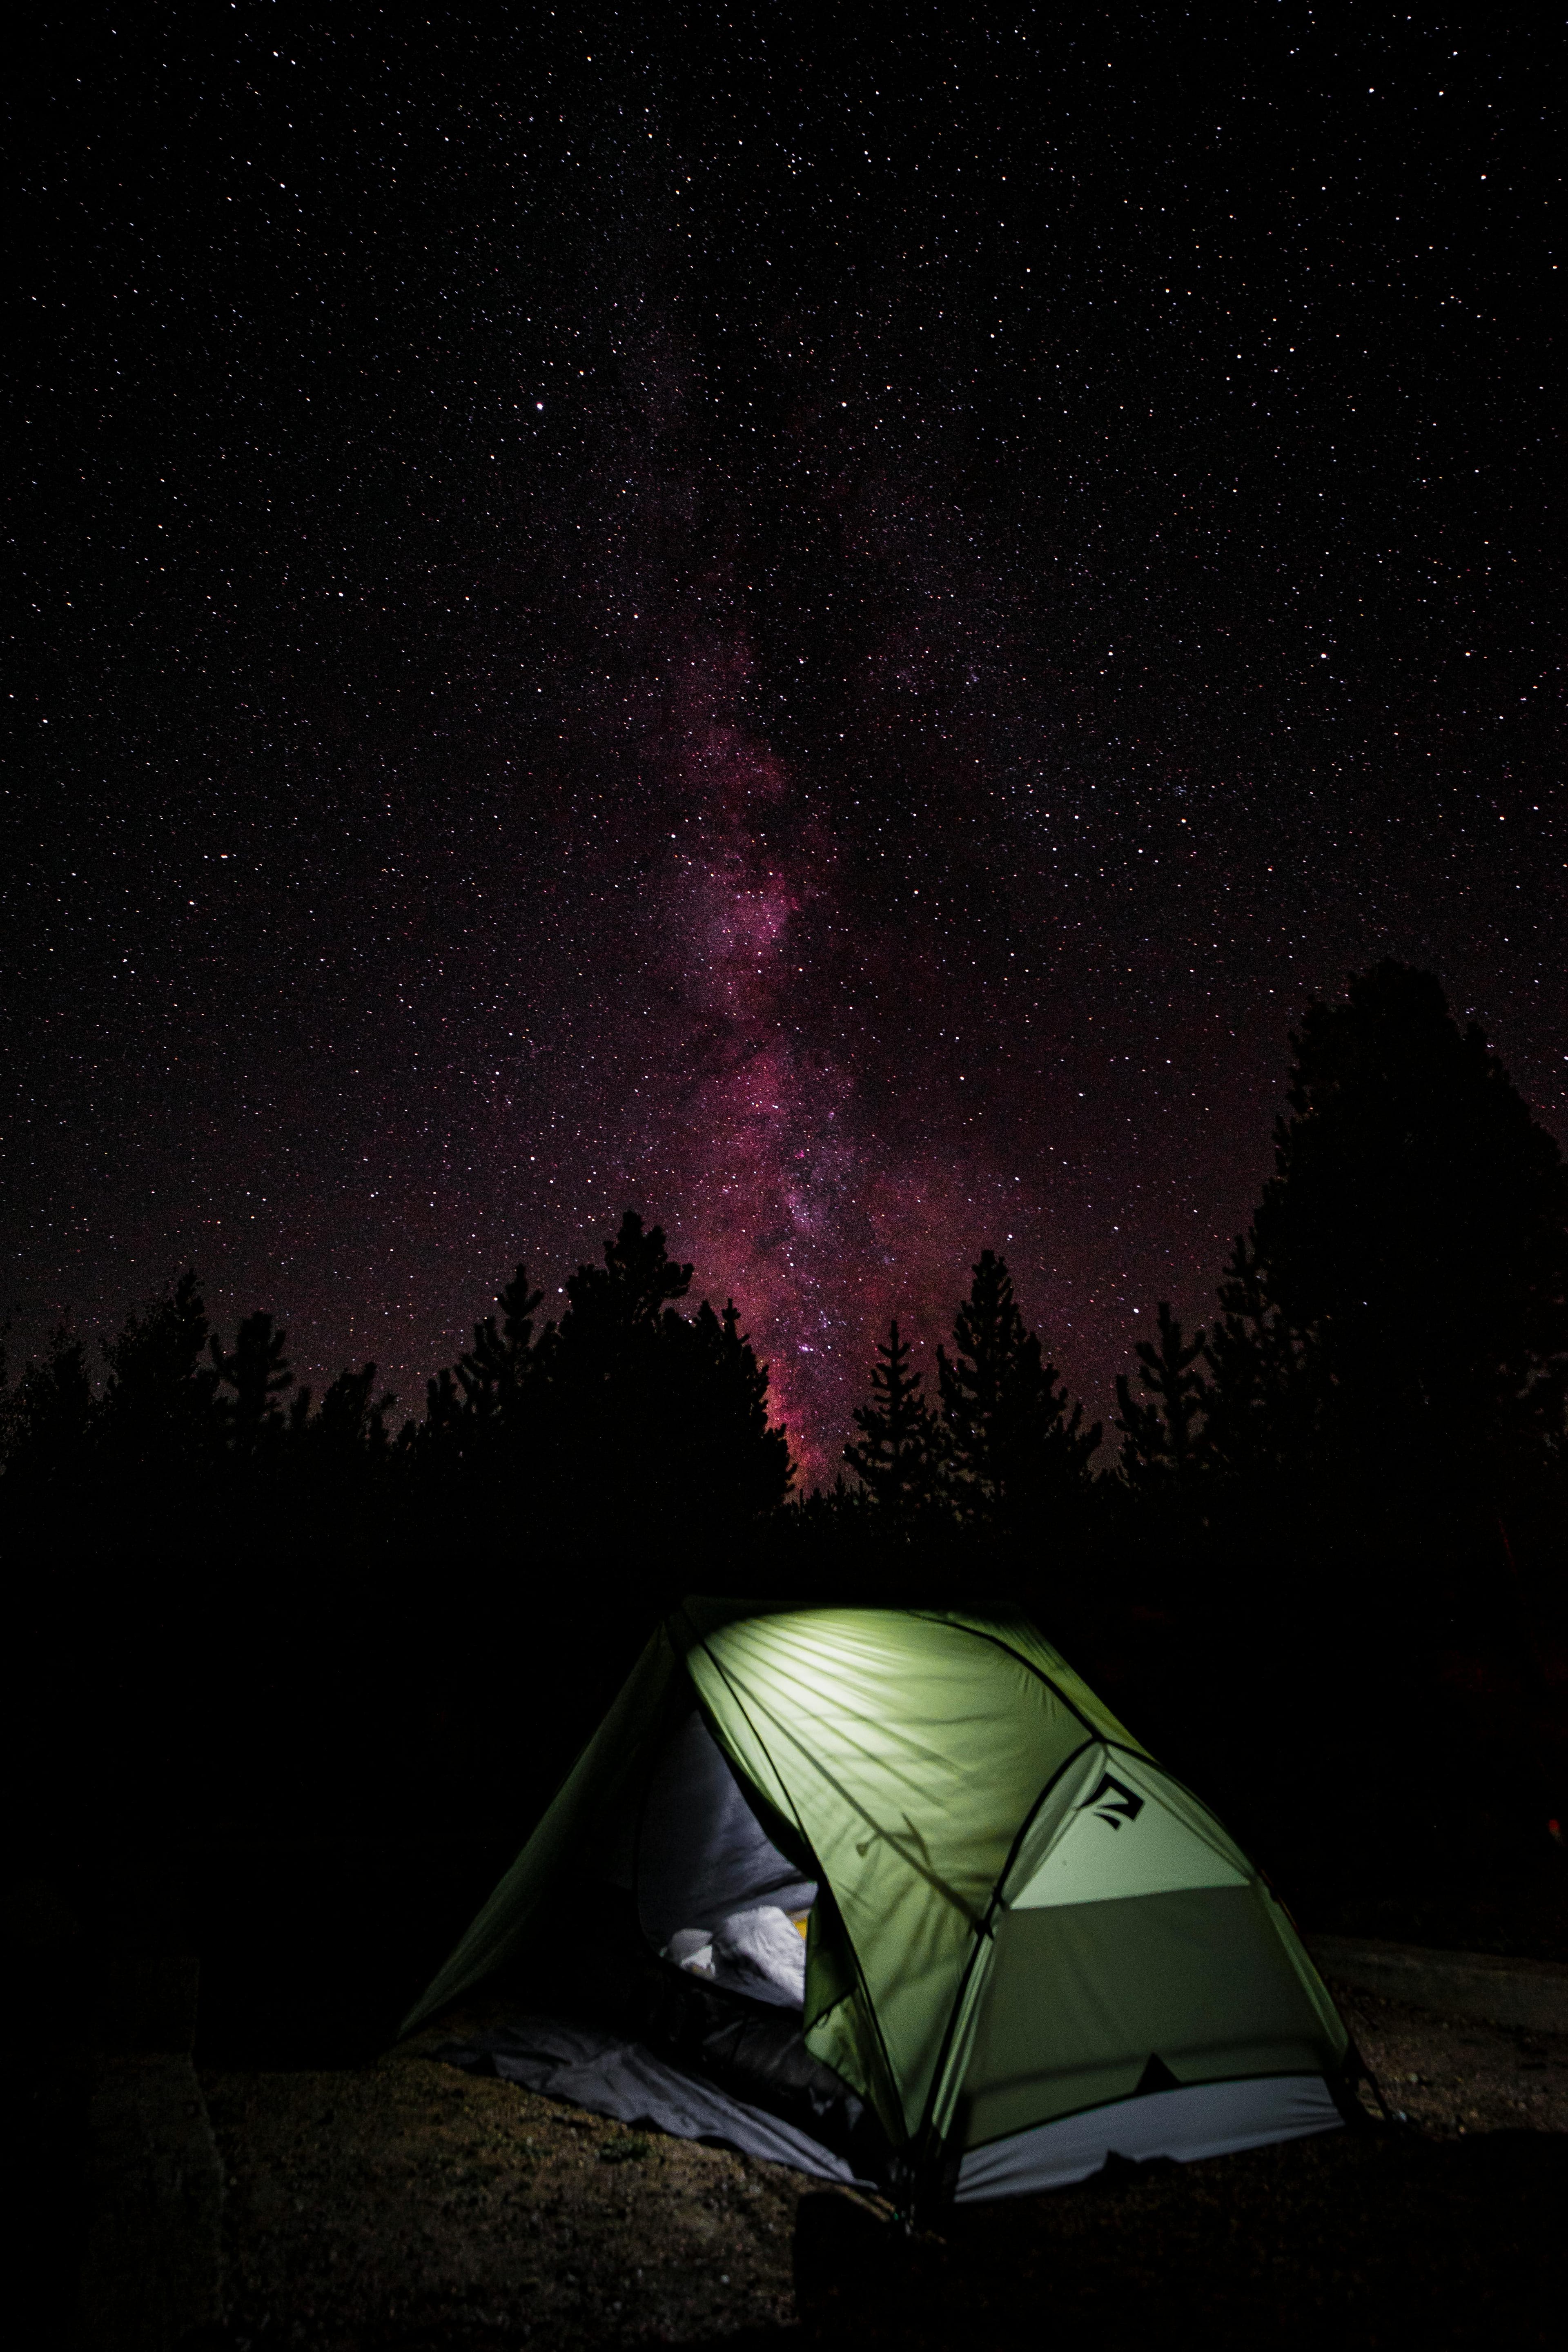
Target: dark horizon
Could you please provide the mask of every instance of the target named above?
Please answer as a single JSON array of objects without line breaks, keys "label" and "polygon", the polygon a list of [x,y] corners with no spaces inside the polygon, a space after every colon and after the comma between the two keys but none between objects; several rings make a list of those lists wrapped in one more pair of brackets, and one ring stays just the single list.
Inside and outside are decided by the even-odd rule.
[{"label": "dark horizon", "polygon": [[[6,1370],[15,1380],[33,1362],[47,1363],[65,1338],[82,1343],[88,1376],[100,1392],[120,1333],[171,1298],[181,1286],[195,1284],[219,1346],[236,1337],[244,1311],[237,1300],[229,1320],[216,1307],[199,1267],[188,1266],[146,1295],[121,1298],[96,1325],[67,1311],[33,1333],[11,1326]],[[847,1422],[842,1432],[808,1430],[805,1436],[786,1422],[765,1356],[761,1368],[768,1381],[767,1422],[787,1436],[795,1497],[828,1489],[846,1470],[855,1434],[852,1414],[872,1398],[875,1368],[887,1336],[887,1320],[868,1324],[863,1358],[842,1368]],[[939,1351],[954,1344],[953,1324],[976,1265],[954,1267],[947,1294],[942,1290],[942,1271],[931,1263],[924,1312],[912,1315],[896,1296],[884,1314],[901,1326],[911,1373],[935,1409]],[[1136,1349],[1158,1337],[1156,1312],[1141,1313],[1130,1338],[1128,1358],[1109,1371],[1103,1397],[1080,1388],[1072,1378],[1073,1350],[1052,1348],[1050,1333],[1041,1333],[1048,1353],[1060,1357],[1068,1397],[1081,1405],[1086,1424],[1094,1423],[1099,1435],[1087,1458],[1091,1471],[1113,1474],[1121,1444],[1118,1399],[1122,1378],[1139,1393]],[[480,1324],[505,1305],[506,1283],[500,1283],[475,1303],[468,1321],[451,1336],[446,1356],[436,1360],[403,1391],[388,1385],[392,1377],[385,1363],[371,1360],[363,1368],[374,1373],[374,1391],[388,1407],[384,1419],[389,1433],[423,1424],[431,1411],[432,1382],[450,1376],[449,1370],[477,1339]],[[584,1241],[584,1254],[563,1268],[560,1285],[550,1279],[554,1270],[520,1262],[512,1271],[541,1289],[533,1327],[540,1330],[570,1312],[569,1278],[597,1277],[602,1262],[627,1220],[647,1225],[676,1264],[682,1259],[678,1237],[665,1234],[658,1221],[629,1207]],[[289,1391],[320,1397],[335,1380],[348,1380],[361,1370],[362,1359],[351,1352],[337,1363],[302,1360],[292,1328],[264,1302],[253,1301],[248,1311],[254,1318],[258,1306],[276,1328],[280,1361],[289,1375]],[[1195,1349],[1221,1320],[1220,1295],[1233,1269],[1232,1257],[1255,1213],[1257,1195],[1240,1213],[1225,1262],[1216,1265],[1205,1290],[1196,1280],[1189,1287],[1186,1307],[1175,1300],[1177,1328],[1184,1321]],[[688,1319],[702,1304],[724,1305],[723,1296],[712,1301],[700,1266],[693,1266],[689,1290],[681,1294],[679,1310]],[[1278,1092],[1277,1115],[1286,1118],[1290,1088],[1283,1077]],[[1267,1167],[1271,1173],[1277,1162],[1276,1130],[1270,1134]],[[1506,1078],[1500,1056],[1489,1052],[1488,1061]],[[1016,1285],[1021,1307],[1028,1307],[1026,1286]],[[1023,1322],[1031,1328],[1038,1319],[1025,1311]],[[1462,1148],[1458,1131],[1449,1139],[1455,1149]],[[36,1355],[26,1353],[28,1339],[36,1340]],[[1162,1295],[1160,1312],[1173,1302]],[[1011,1273],[1007,1253],[1002,1253],[1003,1265]],[[739,1328],[750,1337],[743,1315]]]}]

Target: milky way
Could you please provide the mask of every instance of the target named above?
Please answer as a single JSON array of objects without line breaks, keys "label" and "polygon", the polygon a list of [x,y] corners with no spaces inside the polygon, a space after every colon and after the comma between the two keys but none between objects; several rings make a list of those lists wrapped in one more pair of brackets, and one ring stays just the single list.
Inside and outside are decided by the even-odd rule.
[{"label": "milky way", "polygon": [[[814,1031],[807,915],[842,924],[846,911],[835,887],[837,845],[827,823],[794,813],[785,765],[725,713],[728,686],[745,661],[731,648],[723,659],[685,656],[675,709],[677,787],[660,803],[677,821],[672,875],[655,898],[654,926],[668,946],[672,982],[690,1025],[678,1025],[647,1145],[650,1185],[679,1211],[679,1235],[715,1289],[744,1301],[750,1335],[770,1366],[774,1408],[795,1433],[805,1473],[833,1471],[832,1433],[845,1427],[889,1313],[900,1313],[907,1329],[935,1338],[984,1212],[973,1200],[984,1149],[924,1150],[914,1165],[890,1152],[863,1097],[847,1039],[824,1044]],[[895,984],[896,940],[888,937],[886,983]],[[952,1181],[962,1175],[972,1188],[961,1202]]]},{"label": "milky way", "polygon": [[552,1297],[628,1205],[662,1223],[704,1292],[738,1301],[809,1475],[832,1475],[877,1332],[897,1310],[929,1359],[981,1247],[1002,1248],[1057,1360],[1098,1414],[1163,1296],[1199,1315],[1268,1166],[1293,1019],[1309,995],[1385,953],[1434,968],[1550,1125],[1568,1108],[1557,525],[1548,506],[1554,151],[1534,37],[1485,16],[1317,29],[1305,12],[1218,30],[1023,17],[828,37],[674,12],[656,30],[397,26],[351,7],[289,43],[269,11],[126,36],[46,32],[18,116],[23,329],[14,339],[13,687],[3,908],[5,996],[5,1250],[15,1353],[62,1315],[100,1328],[194,1262],[220,1318],[270,1306],[309,1378],[370,1355],[409,1405],[521,1256]]}]

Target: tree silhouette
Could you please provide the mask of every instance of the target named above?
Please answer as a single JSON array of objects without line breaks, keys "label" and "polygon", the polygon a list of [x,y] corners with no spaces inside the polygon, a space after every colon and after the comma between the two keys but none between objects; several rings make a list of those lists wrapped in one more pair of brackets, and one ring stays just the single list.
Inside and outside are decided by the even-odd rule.
[{"label": "tree silhouette", "polygon": [[378,1366],[368,1361],[356,1372],[344,1369],[323,1391],[319,1410],[302,1425],[300,1432],[319,1466],[352,1471],[365,1463],[383,1460],[390,1447],[385,1423],[395,1403],[395,1394],[386,1391],[378,1400],[374,1394]]},{"label": "tree silhouette", "polygon": [[533,1319],[543,1293],[531,1286],[521,1263],[495,1301],[500,1310],[474,1323],[472,1348],[426,1382],[426,1408],[424,1424],[406,1423],[398,1440],[398,1452],[416,1490],[422,1487],[450,1499],[460,1486],[470,1505],[498,1506],[501,1486],[509,1487],[509,1507],[515,1512],[521,1488],[532,1484],[542,1414],[543,1371],[555,1338],[555,1325],[548,1325],[536,1346]]},{"label": "tree silhouette", "polygon": [[1221,1312],[1206,1340],[1205,1451],[1209,1463],[1232,1487],[1255,1492],[1299,1476],[1321,1461],[1323,1386],[1311,1338],[1293,1328],[1268,1292],[1254,1236],[1239,1236],[1217,1293]]},{"label": "tree silhouette", "polygon": [[215,1465],[222,1446],[222,1423],[215,1405],[220,1374],[205,1362],[212,1335],[195,1272],[188,1269],[166,1296],[131,1314],[115,1339],[104,1346],[109,1375],[97,1420],[103,1451],[117,1478],[138,1485],[190,1477]]},{"label": "tree silhouette", "polygon": [[910,1347],[901,1337],[897,1318],[891,1319],[888,1341],[878,1343],[878,1361],[870,1370],[871,1402],[854,1411],[853,1421],[863,1435],[845,1447],[845,1457],[879,1510],[894,1524],[905,1528],[931,1508],[937,1494],[941,1427],[922,1392],[922,1376],[910,1370]]},{"label": "tree silhouette", "polygon": [[1203,1357],[1206,1335],[1201,1328],[1188,1341],[1166,1301],[1158,1305],[1158,1340],[1140,1342],[1135,1349],[1144,1397],[1133,1397],[1127,1376],[1118,1375],[1115,1385],[1119,1412],[1115,1426],[1122,1434],[1121,1459],[1124,1475],[1133,1487],[1187,1490],[1202,1457],[1202,1426],[1205,1403],[1205,1382],[1196,1368]]},{"label": "tree silhouette", "polygon": [[608,1356],[658,1331],[671,1302],[688,1295],[693,1272],[691,1264],[679,1265],[669,1258],[661,1227],[645,1231],[641,1215],[627,1209],[616,1235],[604,1245],[605,1268],[580,1265],[566,1285],[572,1327],[571,1349],[602,1351]]},{"label": "tree silhouette", "polygon": [[938,1348],[939,1391],[948,1443],[950,1491],[961,1518],[973,1525],[1014,1528],[1030,1517],[1082,1496],[1089,1461],[1101,1438],[1100,1423],[1084,1430],[1082,1403],[1070,1403],[1055,1366],[1045,1360],[1038,1335],[1029,1332],[1016,1306],[1005,1262],[986,1249],[973,1267],[971,1292],[955,1317],[953,1357]]},{"label": "tree silhouette", "polygon": [[286,1333],[275,1327],[271,1314],[259,1309],[240,1323],[232,1353],[225,1349],[217,1333],[210,1337],[209,1350],[219,1387],[232,1391],[232,1395],[218,1401],[231,1455],[238,1462],[255,1464],[265,1453],[274,1454],[287,1425],[278,1402],[295,1383],[286,1358]]},{"label": "tree silhouette", "polygon": [[461,1459],[464,1432],[465,1397],[451,1367],[444,1367],[426,1381],[426,1413],[422,1429],[410,1423],[405,1434],[424,1459]]},{"label": "tree silhouette", "polygon": [[1473,1023],[1461,1032],[1432,975],[1387,961],[1352,980],[1343,1003],[1311,1003],[1293,1043],[1288,1117],[1276,1129],[1276,1169],[1230,1267],[1209,1362],[1215,1393],[1213,1440],[1237,1469],[1262,1459],[1331,1462],[1369,1489],[1489,1490],[1510,1460],[1562,1451],[1568,1382],[1568,1183],[1556,1144],[1535,1121]]},{"label": "tree silhouette", "polygon": [[536,1368],[532,1349],[535,1313],[542,1302],[543,1291],[530,1288],[525,1265],[520,1263],[511,1280],[497,1296],[501,1318],[491,1315],[474,1326],[474,1347],[460,1359],[456,1373],[466,1411],[478,1424],[513,1426],[518,1422],[531,1376]]},{"label": "tree silhouette", "polygon": [[782,1504],[793,1477],[786,1431],[769,1427],[767,1413],[768,1374],[739,1327],[739,1312],[731,1299],[718,1316],[705,1299],[689,1328],[690,1369],[686,1393],[690,1432],[697,1441],[693,1471],[703,1516],[721,1525],[739,1527],[767,1514]]},{"label": "tree silhouette", "polygon": [[792,1476],[786,1434],[766,1424],[767,1375],[742,1332],[732,1301],[719,1317],[706,1302],[689,1321],[675,1309],[689,1290],[693,1267],[670,1259],[662,1230],[627,1210],[615,1236],[605,1244],[603,1267],[579,1266],[566,1285],[568,1307],[558,1326],[547,1327],[535,1349],[533,1426],[547,1502],[557,1518],[600,1530],[631,1517],[668,1526],[683,1518],[690,1529],[742,1522],[782,1503]]},{"label": "tree silhouette", "polygon": [[52,1335],[50,1352],[41,1364],[28,1362],[14,1389],[6,1389],[0,1425],[0,1456],[3,1460],[6,1499],[15,1507],[24,1496],[30,1502],[51,1491],[79,1486],[87,1470],[95,1405],[84,1344],[61,1326]]},{"label": "tree silhouette", "polygon": [[689,1292],[693,1268],[670,1260],[661,1227],[645,1230],[640,1214],[627,1210],[615,1236],[604,1245],[604,1266],[579,1265],[566,1284],[568,1309],[543,1350],[547,1409],[554,1451],[563,1468],[569,1463],[578,1486],[577,1507],[589,1511],[612,1494],[624,1499],[641,1485],[647,1500],[665,1481],[659,1459],[671,1395],[668,1382],[686,1327],[671,1303]]}]

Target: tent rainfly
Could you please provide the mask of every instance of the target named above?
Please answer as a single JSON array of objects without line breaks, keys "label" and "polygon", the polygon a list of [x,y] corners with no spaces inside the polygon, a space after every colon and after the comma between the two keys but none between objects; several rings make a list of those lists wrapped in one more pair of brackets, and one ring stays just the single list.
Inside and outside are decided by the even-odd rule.
[{"label": "tent rainfly", "polygon": [[1289,1916],[1207,1808],[1162,1769],[1029,1622],[922,1610],[786,1609],[690,1599],[663,1624],[521,1853],[405,2023],[406,2032],[524,1954],[531,1924],[595,1868],[630,1889],[647,1960],[673,1973],[672,1939],[764,1899],[807,1907],[803,2042],[872,2113],[887,2147],[883,2184],[906,2207],[990,2199],[1081,2179],[1113,2156],[1187,2160],[1334,2128],[1352,2110],[1356,2053]]}]

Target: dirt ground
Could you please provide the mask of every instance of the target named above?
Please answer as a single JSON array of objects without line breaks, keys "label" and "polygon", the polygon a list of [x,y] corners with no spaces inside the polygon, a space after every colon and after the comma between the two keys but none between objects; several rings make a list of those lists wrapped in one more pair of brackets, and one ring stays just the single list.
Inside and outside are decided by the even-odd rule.
[{"label": "dirt ground", "polygon": [[[1331,2328],[1342,2347],[1394,2343],[1419,2320],[1427,2343],[1474,2343],[1505,2325],[1519,2344],[1560,2342],[1568,2274],[1558,2221],[1568,2189],[1568,2042],[1440,2018],[1343,1990],[1340,2005],[1405,2127],[1352,2132],[1189,2167],[1144,2167],[1079,2189],[967,2210],[937,2239],[910,2246],[868,2210],[779,2167],[611,2123],[431,2059],[429,2046],[482,2021],[468,2013],[353,2073],[209,2074],[204,2083],[226,2176],[227,2340],[239,2352],[292,2344],[333,2352],[527,2345],[541,2351],[637,2343],[790,2345],[807,2334],[867,2343],[958,2343],[978,2324],[994,2340],[1037,2341],[1043,2293],[1110,2347],[1125,2340],[1224,2344],[1264,2325],[1278,2342]],[[808,2197],[797,2300],[791,2258],[801,2197]]]},{"label": "dirt ground", "polygon": [[790,2249],[801,2176],[722,2150],[622,2126],[493,2078],[471,2076],[425,2054],[428,2042],[450,2037],[452,2020],[439,2032],[407,2044],[361,2072],[212,2075],[204,2087],[227,2177],[228,2320],[236,2346],[352,2347],[385,2345],[576,2347],[716,2338],[743,2328],[775,2328],[794,2319]]}]

